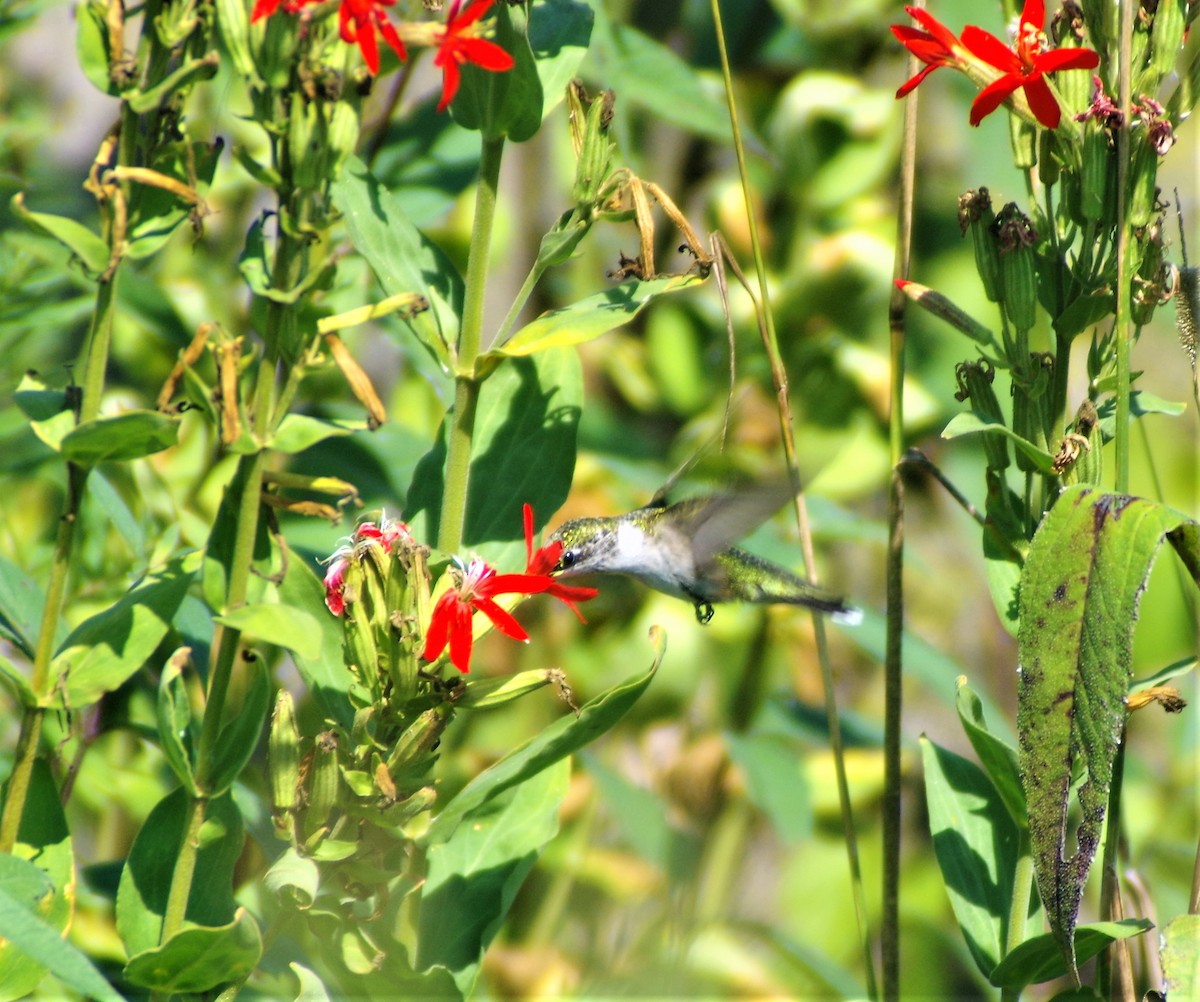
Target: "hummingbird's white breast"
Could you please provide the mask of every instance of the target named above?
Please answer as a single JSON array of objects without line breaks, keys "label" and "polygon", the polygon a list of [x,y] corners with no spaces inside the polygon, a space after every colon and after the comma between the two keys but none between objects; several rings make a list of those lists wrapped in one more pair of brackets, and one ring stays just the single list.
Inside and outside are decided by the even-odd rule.
[{"label": "hummingbird's white breast", "polygon": [[657,531],[649,534],[640,526],[623,519],[618,525],[611,569],[637,578],[654,588],[677,597],[688,597],[682,586],[695,577],[695,562],[687,539],[665,526],[656,526]]}]

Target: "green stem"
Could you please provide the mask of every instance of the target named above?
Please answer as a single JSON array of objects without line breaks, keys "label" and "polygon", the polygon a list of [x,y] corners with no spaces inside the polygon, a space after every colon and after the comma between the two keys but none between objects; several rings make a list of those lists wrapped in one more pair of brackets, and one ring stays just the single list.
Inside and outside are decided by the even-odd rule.
[{"label": "green stem", "polygon": [[165,943],[182,929],[199,850],[199,832],[204,820],[207,801],[203,798],[196,798],[191,803],[182,841],[164,913],[163,924],[160,942]]},{"label": "green stem", "polygon": [[[719,0],[710,1],[722,71],[726,101],[757,279],[758,297],[755,306],[761,337],[768,360],[774,385],[785,457],[794,484],[798,487],[796,452],[786,370],[782,361],[770,298],[764,257],[751,190]],[[849,792],[844,750],[832,668],[823,617],[813,613],[814,642],[821,674],[831,753],[834,764],[860,946],[862,950],[865,979],[869,997],[875,1000],[877,990],[856,832]],[[815,564],[806,506],[803,497],[797,492],[795,510],[806,574],[814,580]]]},{"label": "green stem", "polygon": [[464,303],[457,350],[456,389],[452,423],[449,430],[446,474],[437,544],[442,551],[453,553],[461,547],[465,521],[471,451],[480,383],[474,372],[482,341],[482,318],[501,162],[504,146],[504,137],[483,137],[480,170],[465,284]]},{"label": "green stem", "polygon": [[1013,881],[1013,895],[1011,903],[1005,946],[1005,955],[1009,954],[1024,941],[1026,924],[1034,876],[1034,868],[1029,829],[1025,828],[1020,831],[1017,858]]}]

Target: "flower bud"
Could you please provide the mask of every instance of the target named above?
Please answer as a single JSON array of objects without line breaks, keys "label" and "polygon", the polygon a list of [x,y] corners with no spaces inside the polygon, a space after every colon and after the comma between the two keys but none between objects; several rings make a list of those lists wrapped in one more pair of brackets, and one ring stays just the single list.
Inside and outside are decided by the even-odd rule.
[{"label": "flower bud", "polygon": [[1102,435],[1099,424],[1099,418],[1094,405],[1090,400],[1085,399],[1079,408],[1072,426],[1064,436],[1054,460],[1051,470],[1061,476],[1064,485],[1078,484],[1098,485],[1102,478]]},{"label": "flower bud", "polygon": [[[1053,356],[1035,353],[1028,356],[1024,366],[1013,370],[1013,429],[1014,433],[1040,450],[1047,452],[1046,413],[1054,363]],[[1023,472],[1039,472],[1040,468],[1034,458],[1018,447],[1015,454],[1017,468]]]},{"label": "flower bud", "polygon": [[1035,325],[1037,305],[1037,278],[1033,247],[1038,237],[1029,218],[1019,211],[1015,203],[1008,203],[997,216],[994,226],[1000,254],[1002,298],[1001,303],[1011,323],[1020,332],[1028,331]]},{"label": "flower bud", "polygon": [[[994,366],[986,358],[975,361],[962,362],[955,368],[959,389],[955,396],[959,401],[970,400],[972,412],[989,424],[1004,425],[1003,414],[993,388]],[[987,468],[993,470],[1004,470],[1010,462],[1006,437],[990,432],[982,435],[987,462]]]},{"label": "flower bud", "polygon": [[420,714],[401,735],[394,745],[386,760],[386,767],[398,790],[402,791],[407,787],[423,781],[433,761],[433,752],[451,715],[447,707],[435,707]]},{"label": "flower bud", "polygon": [[1185,36],[1187,0],[1158,0],[1151,30],[1151,50],[1148,71],[1153,77],[1143,76],[1139,83],[1140,88],[1152,92],[1157,90],[1160,82],[1174,70]]},{"label": "flower bud", "polygon": [[281,688],[277,696],[268,738],[268,763],[276,830],[283,834],[291,829],[291,815],[298,805],[300,784],[299,735],[292,696],[287,690]]},{"label": "flower bud", "polygon": [[318,734],[310,759],[307,789],[307,804],[303,812],[303,830],[306,840],[306,845],[310,846],[324,837],[328,830],[328,823],[332,813],[338,802],[340,781],[338,757],[338,738],[335,731],[327,730]]},{"label": "flower bud", "polygon": [[1085,127],[1082,148],[1082,159],[1080,175],[1079,213],[1085,221],[1097,222],[1104,218],[1106,208],[1110,205],[1111,181],[1116,176],[1109,131],[1096,121],[1091,119]]},{"label": "flower bud", "polygon": [[971,235],[976,266],[987,298],[993,302],[1000,302],[1001,282],[999,251],[993,227],[996,218],[992,208],[989,192],[985,186],[975,190],[969,190],[960,197],[958,205],[960,231]]}]

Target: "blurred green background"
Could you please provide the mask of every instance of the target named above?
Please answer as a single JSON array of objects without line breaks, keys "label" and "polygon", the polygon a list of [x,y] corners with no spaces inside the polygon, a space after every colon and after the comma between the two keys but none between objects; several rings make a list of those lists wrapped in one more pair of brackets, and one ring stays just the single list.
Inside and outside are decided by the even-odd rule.
[{"label": "blurred green background", "polygon": [[[531,645],[484,639],[473,663],[484,674],[561,666],[579,702],[649,662],[648,627],[662,624],[670,638],[664,667],[629,719],[578,759],[559,837],[536,867],[487,961],[481,997],[862,996],[864,981],[809,616],[799,610],[725,607],[702,629],[688,605],[617,580],[586,608],[587,626],[546,602],[522,610]],[[863,626],[830,630],[872,926],[877,921],[888,385],[887,314],[894,253],[904,60],[887,27],[906,18],[898,3],[739,0],[722,6],[734,68],[822,580],[866,609]],[[782,455],[770,376],[747,296],[733,288],[734,380],[720,302],[712,284],[650,308],[639,321],[580,350],[586,392],[573,494],[550,527],[571,516],[618,513],[643,505],[679,464],[709,448],[685,489],[702,490],[734,472],[749,476],[780,468]],[[954,923],[929,842],[915,739],[921,734],[968,755],[953,709],[955,676],[964,675],[987,697],[994,727],[1013,729],[1016,646],[992,609],[976,526],[935,483],[907,477],[905,788],[901,942],[905,998],[988,997]],[[630,168],[667,191],[699,230],[719,230],[745,270],[752,263],[706,3],[634,2],[596,5],[596,31],[581,73],[590,88],[616,91],[615,134]],[[260,143],[233,79],[220,75],[188,112],[192,134],[226,140],[202,233],[178,232],[166,250],[123,281],[108,395],[148,405],[198,324],[217,320],[233,333],[245,329],[248,295],[236,269],[244,233],[261,207],[254,182],[230,159],[229,145]],[[44,577],[64,487],[62,472],[11,402],[10,393],[27,368],[62,386],[80,347],[93,297],[88,281],[63,277],[64,249],[21,232],[4,198],[0,215],[0,554],[37,578]],[[0,5],[0,188],[42,211],[95,217],[81,182],[114,110],[74,66],[70,6],[21,2]],[[996,204],[1024,197],[1002,114],[968,127],[969,84],[947,72],[921,87],[913,279],[938,289],[986,323],[995,323],[954,216],[959,193],[986,184]],[[85,510],[80,580],[122,588],[163,551],[203,545],[231,465],[185,417],[180,447],[127,470],[99,471]],[[293,470],[343,477],[359,487],[367,510],[399,511],[451,397],[451,383],[398,324],[386,320],[344,335],[386,400],[391,420],[376,432],[323,444],[293,458]],[[1197,827],[1198,733],[1193,712],[1169,718],[1150,708],[1131,721],[1126,789],[1130,859],[1158,916],[1184,911]],[[85,870],[72,937],[94,955],[121,956],[110,918],[115,870],[141,820],[173,781],[157,750],[131,729],[111,730],[88,753],[69,808]],[[423,64],[393,124],[368,138],[362,153],[413,215],[463,265],[469,232],[478,139],[432,111],[437,79]],[[567,207],[574,162],[561,109],[534,140],[506,152],[488,309],[495,330],[549,225]],[[1134,489],[1197,517],[1197,419],[1170,306],[1158,311],[1133,354],[1142,388],[1190,405],[1181,417],[1147,417],[1134,454]],[[970,440],[942,443],[938,432],[956,412],[954,364],[975,355],[971,342],[938,321],[910,311],[906,435],[976,504],[984,495],[982,454]],[[442,746],[442,783],[449,790],[568,709],[547,691],[492,712],[460,716]],[[1143,602],[1135,646],[1139,675],[1196,653],[1196,618],[1173,555],[1159,560]],[[528,316],[605,288],[620,254],[637,250],[632,227],[600,226],[580,256],[538,288]],[[346,255],[321,308],[336,313],[381,297],[365,263]],[[1197,221],[1194,129],[1184,127],[1165,167],[1190,227]],[[290,544],[312,561],[331,552],[350,526],[287,517],[281,527]],[[334,369],[306,384],[305,410],[326,416],[361,417]],[[782,515],[750,538],[749,548],[800,569],[794,526]],[[136,677],[105,708],[125,721],[151,720],[153,680]],[[999,32],[999,10],[959,0],[935,11],[954,30],[970,19]],[[264,958],[263,997],[289,990],[284,944]],[[685,270],[678,237],[660,217],[659,268]],[[263,853],[250,843],[241,865],[252,907]],[[264,791],[261,761],[247,772],[240,801],[248,811]],[[69,606],[73,622],[111,595],[82,590]],[[734,410],[724,454],[711,451],[730,397]],[[5,703],[2,756],[11,756],[16,716]],[[365,119],[385,108],[389,80],[379,80]],[[1086,395],[1081,356],[1069,399]],[[268,819],[249,819],[255,837],[271,839]],[[276,677],[299,684],[284,662]]]}]

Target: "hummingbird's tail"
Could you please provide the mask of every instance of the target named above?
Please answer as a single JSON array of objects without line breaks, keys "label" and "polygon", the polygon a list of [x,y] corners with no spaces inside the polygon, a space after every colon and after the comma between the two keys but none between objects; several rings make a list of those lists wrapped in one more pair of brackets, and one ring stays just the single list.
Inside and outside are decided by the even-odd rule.
[{"label": "hummingbird's tail", "polygon": [[863,615],[861,609],[848,604],[843,597],[815,586],[780,566],[739,549],[733,549],[719,555],[717,559],[736,598],[745,601],[764,604],[774,603],[799,605],[829,614],[834,621],[846,625],[857,625],[862,621]]}]

